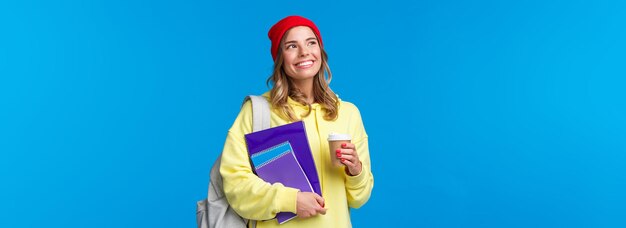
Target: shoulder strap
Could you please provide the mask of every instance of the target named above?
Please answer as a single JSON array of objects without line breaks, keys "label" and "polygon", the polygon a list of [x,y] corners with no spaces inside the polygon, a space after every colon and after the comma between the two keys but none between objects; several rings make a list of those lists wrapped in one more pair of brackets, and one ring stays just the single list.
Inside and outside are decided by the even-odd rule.
[{"label": "shoulder strap", "polygon": [[243,103],[245,104],[246,101],[251,100],[252,104],[253,118],[252,122],[253,126],[253,132],[254,132],[270,128],[270,105],[266,98],[262,96],[249,95],[245,98]]},{"label": "shoulder strap", "polygon": [[[256,221],[242,218],[229,206],[223,191],[222,178],[219,172],[221,161],[221,153],[211,168],[208,195],[207,199],[198,202],[197,215],[197,224],[199,228],[215,227],[218,223],[230,227],[250,227],[255,228],[257,224]],[[251,99],[253,112],[253,131],[258,131],[266,129],[270,127],[270,104],[264,97],[251,95],[244,98],[244,103]]]},{"label": "shoulder strap", "polygon": [[[249,100],[252,102],[252,106],[253,118],[252,122],[253,126],[253,132],[254,132],[270,128],[270,116],[271,114],[270,105],[266,98],[262,96],[250,95],[245,97],[242,105]],[[248,223],[249,227],[256,228],[257,222],[254,220],[247,220],[246,218],[246,223]]]}]

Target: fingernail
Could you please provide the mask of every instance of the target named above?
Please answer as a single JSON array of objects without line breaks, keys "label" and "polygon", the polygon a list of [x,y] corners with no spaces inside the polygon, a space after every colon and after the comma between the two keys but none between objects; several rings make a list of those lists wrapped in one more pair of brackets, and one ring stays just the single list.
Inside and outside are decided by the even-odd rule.
[{"label": "fingernail", "polygon": [[343,158],[341,158],[342,163],[344,161],[346,160]]},{"label": "fingernail", "polygon": [[336,153],[341,153],[341,149],[338,149],[337,148]]},{"label": "fingernail", "polygon": [[337,153],[336,155],[339,159],[341,156],[341,154]]},{"label": "fingernail", "polygon": [[346,143],[344,143],[340,146],[345,147],[346,147]]}]

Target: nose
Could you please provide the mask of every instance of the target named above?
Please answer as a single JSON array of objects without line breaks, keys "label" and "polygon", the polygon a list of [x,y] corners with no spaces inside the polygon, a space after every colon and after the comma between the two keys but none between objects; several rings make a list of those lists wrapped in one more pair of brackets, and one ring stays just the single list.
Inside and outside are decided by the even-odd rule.
[{"label": "nose", "polygon": [[299,48],[300,53],[299,54],[301,57],[308,56],[310,52],[309,47],[305,46],[301,48]]}]

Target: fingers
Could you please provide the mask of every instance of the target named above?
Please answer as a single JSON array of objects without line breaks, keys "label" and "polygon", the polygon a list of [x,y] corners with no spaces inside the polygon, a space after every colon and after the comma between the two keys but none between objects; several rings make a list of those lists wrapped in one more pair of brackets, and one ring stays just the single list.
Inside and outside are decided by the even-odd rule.
[{"label": "fingers", "polygon": [[355,166],[356,162],[355,162],[352,160],[348,158],[343,158],[342,156],[341,163],[349,167],[351,166]]},{"label": "fingers", "polygon": [[[341,162],[342,163],[348,166],[351,164],[356,164],[358,162],[358,158],[357,157],[352,155],[348,155],[342,154],[339,158]],[[349,163],[344,163],[347,162]]]},{"label": "fingers", "polygon": [[299,217],[306,218],[314,216],[320,214],[325,214],[327,210],[324,206],[325,201],[322,197],[317,194],[313,192],[299,192],[296,206],[297,208],[297,213],[296,213]]},{"label": "fingers", "polygon": [[358,153],[357,153],[355,145],[351,143],[343,143],[341,146],[342,149],[337,149],[336,151],[336,155],[340,160],[340,162],[346,166],[346,173],[353,176],[357,175],[361,172],[362,166],[361,168],[361,163],[358,157]]},{"label": "fingers", "polygon": [[324,199],[320,196],[318,194],[314,193],[314,197],[315,199],[321,207],[324,207],[325,205]]},{"label": "fingers", "polygon": [[342,160],[351,160],[354,164],[358,159],[358,155],[356,151],[355,145],[351,143],[344,143],[341,145],[342,149],[338,149],[334,152],[336,152],[336,156]]},{"label": "fingers", "polygon": [[326,208],[321,207],[317,209],[317,212],[320,214],[325,215],[327,210]]},{"label": "fingers", "polygon": [[341,163],[345,165],[347,169],[346,168],[346,173],[352,176],[355,176],[361,173],[362,168],[361,163],[358,159],[343,159],[342,158]]},{"label": "fingers", "polygon": [[340,146],[344,149],[356,149],[354,144],[350,143],[344,143]]},{"label": "fingers", "polygon": [[358,157],[358,155],[354,149],[338,149],[334,152],[339,156],[337,157],[343,157],[347,155],[352,155],[350,156]]},{"label": "fingers", "polygon": [[320,207],[316,208],[316,211],[317,213],[325,215],[327,210],[328,209],[324,208],[325,203],[323,198],[320,196],[316,194],[315,193],[315,198]]}]

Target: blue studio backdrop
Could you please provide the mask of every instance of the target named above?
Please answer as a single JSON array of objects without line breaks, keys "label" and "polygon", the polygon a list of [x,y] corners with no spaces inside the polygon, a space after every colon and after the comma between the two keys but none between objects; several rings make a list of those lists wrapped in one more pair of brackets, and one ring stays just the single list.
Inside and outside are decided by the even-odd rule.
[{"label": "blue studio backdrop", "polygon": [[371,199],[363,208],[351,210],[354,227],[626,227],[626,5],[624,1],[352,1],[74,1],[5,1],[0,2],[0,227],[195,227],[195,203],[206,196],[209,167],[221,151],[226,135],[245,95],[264,93],[272,66],[267,29],[286,15],[300,14],[315,21],[321,30],[334,78],[330,86],[344,99],[359,106],[369,137],[375,185]]}]

